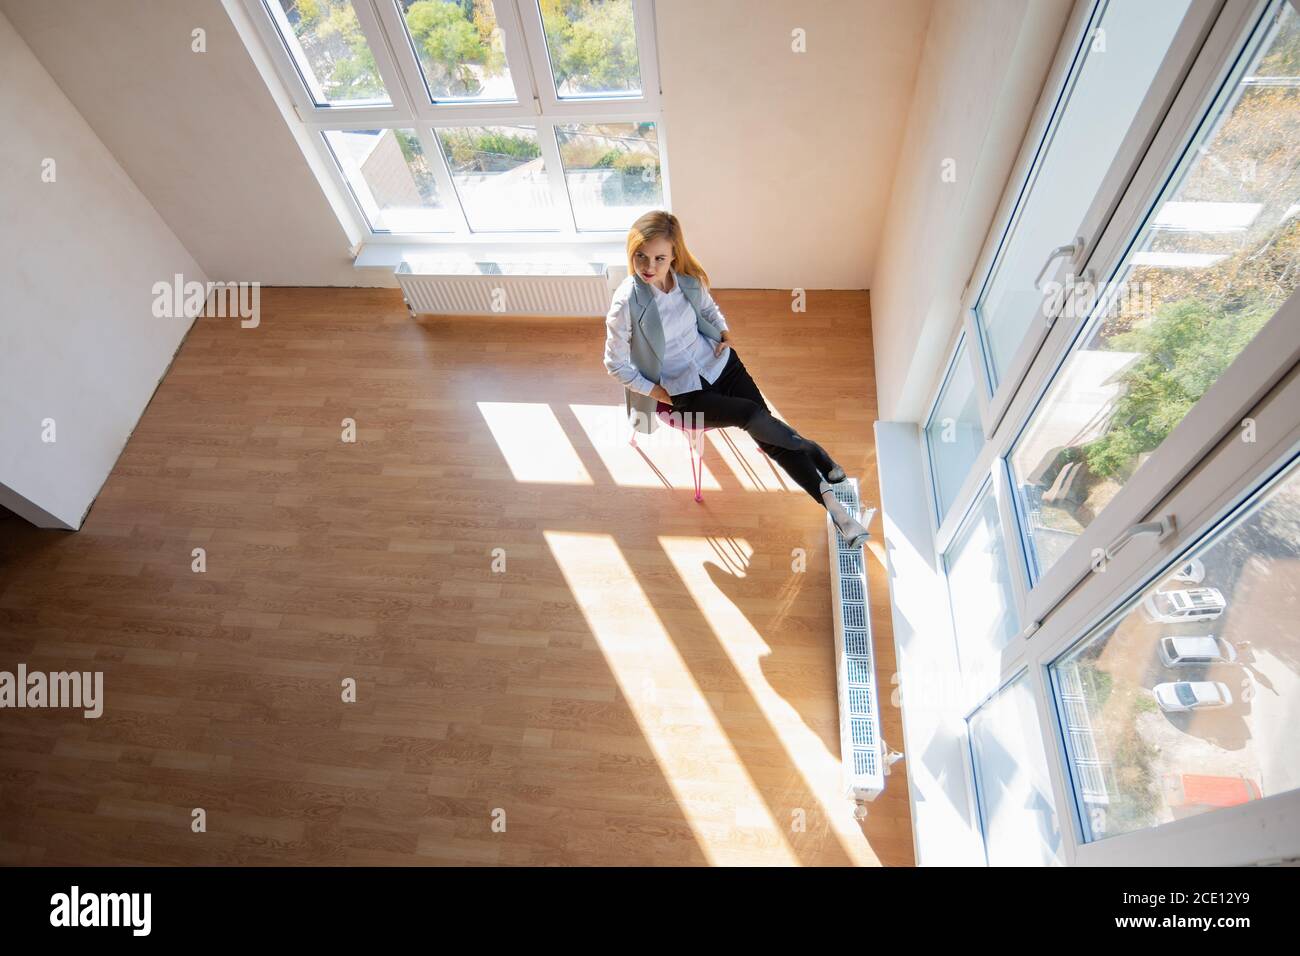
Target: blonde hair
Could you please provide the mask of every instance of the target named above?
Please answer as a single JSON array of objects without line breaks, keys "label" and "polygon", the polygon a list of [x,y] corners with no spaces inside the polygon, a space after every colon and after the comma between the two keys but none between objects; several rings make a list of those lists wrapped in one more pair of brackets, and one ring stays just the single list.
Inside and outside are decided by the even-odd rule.
[{"label": "blonde hair", "polygon": [[687,247],[681,225],[677,217],[663,210],[654,210],[644,214],[635,221],[629,231],[627,243],[628,274],[637,274],[637,269],[634,263],[634,256],[646,242],[658,237],[664,237],[672,244],[674,256],[671,267],[676,273],[695,277],[707,287],[709,283],[707,273]]}]

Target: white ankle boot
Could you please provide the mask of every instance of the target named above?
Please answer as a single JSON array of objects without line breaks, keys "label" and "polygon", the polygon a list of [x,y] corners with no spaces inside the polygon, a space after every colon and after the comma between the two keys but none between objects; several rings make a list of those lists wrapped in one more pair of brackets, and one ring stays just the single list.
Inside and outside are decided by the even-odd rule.
[{"label": "white ankle boot", "polygon": [[866,528],[855,518],[848,514],[841,503],[835,497],[829,483],[822,481],[819,486],[822,499],[836,526],[838,533],[848,544],[851,550],[862,547],[870,536]]}]

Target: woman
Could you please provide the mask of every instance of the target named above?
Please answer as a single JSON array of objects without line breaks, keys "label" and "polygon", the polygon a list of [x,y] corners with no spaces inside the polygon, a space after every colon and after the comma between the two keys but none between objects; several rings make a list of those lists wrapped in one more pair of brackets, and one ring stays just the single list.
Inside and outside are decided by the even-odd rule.
[{"label": "woman", "polygon": [[809,495],[829,512],[840,534],[854,548],[861,547],[869,535],[860,522],[846,512],[831,490],[831,484],[845,479],[845,473],[817,442],[804,438],[772,414],[732,345],[733,339],[723,315],[709,293],[707,274],[688,250],[678,218],[664,211],[652,211],[638,218],[628,234],[627,250],[630,273],[615,292],[608,315],[604,363],[607,371],[625,387],[628,412],[636,414],[634,428],[649,432],[659,402],[670,405],[674,413],[693,415],[701,427],[742,427]]}]

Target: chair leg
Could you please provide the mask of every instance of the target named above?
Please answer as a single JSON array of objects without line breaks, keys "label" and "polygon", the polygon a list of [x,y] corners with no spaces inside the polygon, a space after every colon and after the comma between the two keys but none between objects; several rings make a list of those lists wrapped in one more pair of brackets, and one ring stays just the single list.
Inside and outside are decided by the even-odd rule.
[{"label": "chair leg", "polygon": [[692,470],[695,488],[695,501],[698,503],[702,502],[702,479],[703,433],[698,431],[692,431],[687,434],[690,448]]}]

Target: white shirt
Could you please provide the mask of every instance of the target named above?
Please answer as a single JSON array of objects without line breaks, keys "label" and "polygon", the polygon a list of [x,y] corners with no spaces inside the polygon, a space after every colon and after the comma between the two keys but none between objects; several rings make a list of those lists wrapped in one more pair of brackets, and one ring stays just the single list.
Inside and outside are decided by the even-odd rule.
[{"label": "white shirt", "polygon": [[[659,384],[672,396],[702,388],[701,377],[711,383],[716,380],[727,360],[729,347],[725,346],[720,354],[714,355],[715,342],[699,331],[694,310],[685,296],[674,272],[670,270],[672,289],[666,293],[651,284],[664,333],[665,345]],[[701,282],[701,305],[708,294]]]},{"label": "white shirt", "polygon": [[[713,356],[715,342],[701,333],[696,324],[695,313],[681,289],[676,273],[671,270],[672,290],[666,293],[651,285],[664,334],[665,344],[659,383],[671,396],[702,388],[701,378],[710,383],[716,380],[727,360],[730,347],[726,345],[719,356]],[[615,297],[607,321],[608,330],[605,361],[607,370],[629,389],[643,395],[650,395],[655,384],[639,372],[631,363],[628,354],[628,343],[631,331],[630,302],[632,283],[639,280],[629,275]],[[701,316],[723,332],[729,330],[725,318],[704,284],[700,283]]]}]

